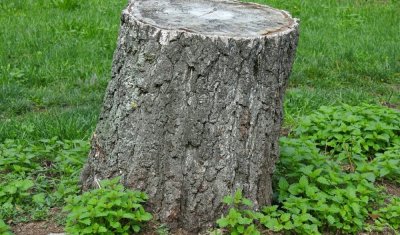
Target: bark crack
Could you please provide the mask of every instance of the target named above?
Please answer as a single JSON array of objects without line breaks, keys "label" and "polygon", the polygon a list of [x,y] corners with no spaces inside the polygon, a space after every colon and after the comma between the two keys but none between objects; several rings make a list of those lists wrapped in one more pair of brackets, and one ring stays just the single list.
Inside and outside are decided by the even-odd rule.
[{"label": "bark crack", "polygon": [[[174,227],[179,226],[193,232],[197,232],[214,221],[223,212],[222,197],[233,192],[238,187],[243,187],[246,193],[258,202],[268,202],[271,188],[268,182],[277,153],[277,136],[282,114],[281,110],[283,94],[293,57],[295,45],[289,41],[297,38],[297,33],[250,39],[203,37],[187,32],[161,29],[139,21],[126,14],[122,24],[113,63],[112,78],[108,87],[95,137],[89,159],[82,176],[84,186],[88,186],[95,177],[106,178],[122,173],[125,186],[145,190],[150,196],[149,204],[160,221]],[[137,102],[134,108],[129,108],[129,102]]]}]

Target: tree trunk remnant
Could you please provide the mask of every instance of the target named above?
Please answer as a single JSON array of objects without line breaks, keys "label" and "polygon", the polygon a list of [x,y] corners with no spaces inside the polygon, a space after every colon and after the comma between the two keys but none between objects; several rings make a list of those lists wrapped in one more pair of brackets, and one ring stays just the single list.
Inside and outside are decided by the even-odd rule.
[{"label": "tree trunk remnant", "polygon": [[271,175],[280,152],[278,141],[282,119],[282,105],[284,92],[293,62],[298,39],[298,22],[286,12],[261,5],[221,0],[135,0],[123,11],[117,49],[114,55],[111,80],[107,89],[103,107],[95,133],[92,138],[89,157],[81,176],[84,190],[96,186],[95,181],[122,175],[122,181],[127,187],[145,191],[149,196],[149,207],[157,219],[173,228],[183,228],[193,233],[211,227],[226,209],[221,202],[224,195],[232,195],[238,188],[243,189],[245,195],[254,201],[256,208],[271,203]]}]

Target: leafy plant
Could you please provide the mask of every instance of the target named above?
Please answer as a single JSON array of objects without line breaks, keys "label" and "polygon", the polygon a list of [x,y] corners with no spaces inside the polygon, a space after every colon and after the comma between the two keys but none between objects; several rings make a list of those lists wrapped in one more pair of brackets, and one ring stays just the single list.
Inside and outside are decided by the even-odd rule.
[{"label": "leafy plant", "polygon": [[260,234],[254,223],[256,219],[262,215],[259,213],[257,213],[247,208],[251,208],[253,205],[252,201],[244,197],[243,198],[242,190],[238,189],[233,196],[224,196],[223,202],[230,207],[228,214],[224,216],[217,220],[217,224],[222,228],[226,228],[230,233],[234,235],[237,234],[256,235]]},{"label": "leafy plant", "polygon": [[0,220],[0,234],[3,235],[10,235],[14,234],[10,231],[10,227],[1,219]]},{"label": "leafy plant", "polygon": [[30,195],[31,195],[29,190],[35,185],[32,180],[27,179],[25,180],[13,180],[13,181],[0,184],[0,217],[6,217],[11,216],[18,212],[22,210],[22,205],[31,203],[30,199]]},{"label": "leafy plant", "polygon": [[301,121],[293,137],[284,137],[280,139],[281,154],[274,176],[274,205],[262,208],[262,214],[246,211],[246,213],[239,211],[233,207],[227,217],[223,217],[222,224],[230,231],[236,232],[240,220],[245,215],[257,215],[243,221],[254,226],[258,224],[270,230],[278,232],[289,231],[299,234],[321,234],[325,232],[339,231],[345,233],[357,233],[361,231],[383,230],[390,228],[394,230],[399,230],[400,219],[399,212],[400,198],[386,195],[380,186],[376,186],[377,179],[384,179],[399,182],[400,174],[400,143],[399,130],[400,114],[396,111],[381,107],[366,105],[353,107],[346,105],[338,107],[325,107]]},{"label": "leafy plant", "polygon": [[66,196],[75,194],[79,191],[77,186],[79,170],[82,166],[87,154],[89,145],[87,141],[73,140],[71,141],[67,140],[61,141],[57,138],[45,139],[37,141],[7,140],[0,145],[0,217],[14,220],[14,222],[45,219],[49,208],[62,205]]},{"label": "leafy plant", "polygon": [[168,235],[169,233],[169,228],[166,226],[168,225],[162,224],[161,225],[157,227],[156,232],[156,234],[161,235]]},{"label": "leafy plant", "polygon": [[328,153],[335,154],[345,154],[349,153],[356,154],[360,154],[367,157],[373,157],[375,153],[381,152],[392,145],[392,143],[400,141],[400,112],[391,109],[373,105],[365,104],[358,106],[350,106],[345,104],[340,106],[322,106],[320,109],[309,116],[302,118],[295,132],[296,137],[300,137],[305,136],[316,143],[319,148]]},{"label": "leafy plant", "polygon": [[388,205],[384,207],[380,208],[372,213],[378,217],[377,221],[376,221],[379,225],[388,226],[392,228],[397,231],[400,231],[400,198],[396,197],[393,197]]},{"label": "leafy plant", "polygon": [[[307,140],[283,138],[281,140],[281,158],[279,164],[277,165],[278,171],[276,190],[278,192],[277,201],[280,203],[281,213],[289,213],[291,216],[305,213],[308,218],[303,225],[311,226],[317,225],[319,229],[340,230],[351,233],[362,230],[365,222],[369,217],[369,213],[373,210],[374,206],[381,206],[384,198],[381,194],[380,190],[374,186],[375,176],[372,172],[361,172],[353,171],[349,172],[343,168],[339,160],[335,157],[323,155],[318,152],[317,147]],[[293,229],[299,233],[298,229],[305,229],[299,223]],[[315,233],[315,231],[310,231],[310,234]],[[311,149],[306,150],[307,147]]]},{"label": "leafy plant", "polygon": [[389,148],[383,153],[377,153],[375,159],[372,160],[369,165],[371,169],[375,174],[377,178],[383,178],[400,183],[400,144],[399,144]]},{"label": "leafy plant", "polygon": [[[385,205],[387,198],[380,188],[375,186],[375,180],[383,178],[397,182],[400,175],[399,165],[400,161],[400,112],[382,107],[363,104],[359,106],[352,106],[346,105],[334,107],[323,107],[308,117],[303,118],[295,132],[294,138],[281,138],[281,156],[275,176],[275,184],[276,198],[279,208],[265,208],[274,212],[270,216],[275,216],[275,225],[270,221],[262,224],[275,231],[291,229],[299,233],[315,234],[317,232],[336,230],[352,233],[364,230],[367,221],[371,219],[370,215],[376,213],[376,208],[390,211],[397,210],[395,205]],[[378,228],[382,228],[383,224],[394,227],[400,219],[394,219],[382,217],[375,221]],[[310,218],[301,222],[293,219],[304,213],[304,218]],[[279,220],[280,216],[284,217],[288,222]],[[392,200],[397,203],[397,198]]]},{"label": "leafy plant", "polygon": [[[278,209],[277,205],[265,207],[262,210],[265,215],[260,218],[260,223],[270,230],[277,232],[284,230],[294,231],[300,234],[319,234],[318,226],[322,223],[305,210],[292,209],[287,212]],[[297,198],[296,201],[300,201]]]},{"label": "leafy plant", "polygon": [[18,180],[10,181],[12,182],[6,184],[2,184],[0,188],[0,203],[17,203],[17,204],[21,203],[30,195],[29,190],[30,189],[34,186],[34,184],[32,180],[27,179],[25,180]]},{"label": "leafy plant", "polygon": [[120,178],[118,177],[111,180],[105,180],[100,182],[101,188],[86,192],[78,196],[72,196],[66,199],[67,204],[64,208],[64,211],[68,212],[66,226],[66,232],[73,234],[128,234],[140,232],[143,224],[152,218],[151,214],[145,211],[142,205],[148,198],[146,194],[142,192],[127,190],[119,183]]}]

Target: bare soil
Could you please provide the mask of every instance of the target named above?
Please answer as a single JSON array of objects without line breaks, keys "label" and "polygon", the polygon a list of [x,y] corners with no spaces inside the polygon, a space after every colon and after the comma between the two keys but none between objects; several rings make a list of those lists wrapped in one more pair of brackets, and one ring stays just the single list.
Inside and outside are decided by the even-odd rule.
[{"label": "bare soil", "polygon": [[38,222],[34,222],[15,224],[17,225],[12,226],[12,231],[13,231],[15,235],[47,235],[50,233],[63,233],[64,229],[60,226],[55,223],[55,222],[44,221],[40,221]]},{"label": "bare soil", "polygon": [[[51,233],[55,233],[55,234],[64,232],[64,228],[56,223],[55,221],[39,221],[37,222],[22,223],[11,226],[13,231],[15,235],[48,235]],[[400,197],[400,185],[390,182],[384,181],[379,184],[385,187],[388,194]],[[160,224],[149,224],[149,227],[141,234],[148,235],[156,235],[160,233],[155,232]],[[194,235],[182,229],[180,229],[173,231],[169,232],[169,234],[174,235]],[[388,230],[378,233],[360,233],[360,235],[385,234],[395,234],[393,231]],[[261,233],[266,235],[275,234],[281,234],[279,233],[273,233],[270,231],[264,231]]]},{"label": "bare soil", "polygon": [[400,197],[400,185],[395,183],[385,181],[382,183],[382,187],[383,185],[386,189],[386,192],[391,195],[395,196]]},{"label": "bare soil", "polygon": [[[34,222],[19,224],[12,226],[12,230],[15,235],[47,235],[52,234],[54,235],[59,233],[62,234],[63,232],[63,228],[56,224],[45,221],[39,222]],[[359,233],[359,235],[395,235],[395,231],[387,230],[382,232],[363,233]],[[193,234],[181,229],[178,229],[167,234],[174,235],[195,235]],[[269,231],[263,231],[262,234],[267,235],[280,235],[283,233],[276,233]],[[143,235],[157,235],[160,233],[154,232],[144,232]],[[332,234],[330,233],[323,233],[326,234]]]}]

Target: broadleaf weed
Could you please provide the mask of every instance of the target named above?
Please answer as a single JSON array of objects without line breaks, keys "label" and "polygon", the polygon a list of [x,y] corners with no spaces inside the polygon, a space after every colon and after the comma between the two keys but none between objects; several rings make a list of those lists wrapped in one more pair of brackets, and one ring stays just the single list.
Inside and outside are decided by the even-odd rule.
[{"label": "broadleaf weed", "polygon": [[78,193],[78,173],[83,164],[87,154],[89,146],[88,142],[75,140],[71,141],[67,140],[61,141],[57,138],[45,139],[37,141],[7,140],[0,144],[0,218],[11,219],[15,222],[46,219],[48,215],[47,211],[49,208],[61,206],[64,202],[64,198]]},{"label": "broadleaf weed", "polygon": [[144,223],[152,219],[152,215],[144,210],[143,205],[148,198],[146,194],[142,192],[124,189],[123,185],[119,184],[119,177],[113,179],[101,181],[101,188],[86,192],[81,195],[71,196],[66,199],[67,204],[64,208],[64,211],[68,212],[66,226],[66,232],[73,234],[130,234],[140,232]]},{"label": "broadleaf weed", "polygon": [[[317,111],[301,120],[293,135],[289,137],[284,137],[280,139],[281,154],[274,176],[274,205],[262,208],[263,215],[251,219],[251,225],[262,226],[275,232],[286,231],[291,231],[297,234],[321,234],[326,232],[339,231],[346,233],[357,233],[363,231],[381,231],[388,228],[399,231],[400,222],[400,197],[386,195],[380,186],[376,185],[378,180],[384,180],[400,183],[400,112],[382,107],[364,104],[360,106],[345,105],[334,107],[322,107]],[[220,227],[226,227],[233,234],[238,234],[238,219],[243,213],[236,209],[232,196],[223,200],[232,207],[228,215],[217,221]]]}]

